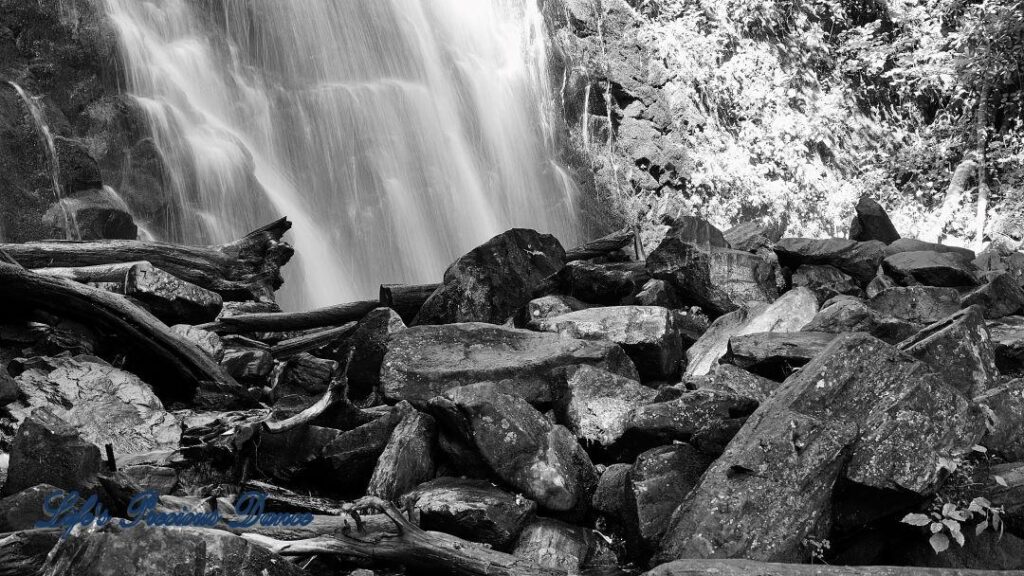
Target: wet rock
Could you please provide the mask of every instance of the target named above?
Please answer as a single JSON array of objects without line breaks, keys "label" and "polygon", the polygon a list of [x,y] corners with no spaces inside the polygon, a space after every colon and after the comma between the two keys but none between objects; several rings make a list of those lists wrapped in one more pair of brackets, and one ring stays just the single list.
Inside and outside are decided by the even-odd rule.
[{"label": "wet rock", "polygon": [[105,469],[102,462],[100,449],[92,442],[83,438],[77,429],[56,416],[46,408],[39,408],[30,414],[19,427],[11,445],[9,470],[6,481],[0,494],[10,495],[39,484],[49,484],[65,490],[88,491],[97,485],[96,474]]},{"label": "wet rock", "polygon": [[214,332],[208,331],[189,325],[176,325],[171,328],[175,333],[194,344],[216,361],[219,362],[223,359],[225,353],[225,349],[223,341],[219,335]]},{"label": "wet rock", "polygon": [[324,446],[322,450],[322,458],[332,481],[332,487],[337,493],[363,495],[395,428],[415,410],[407,403],[400,403],[382,417],[339,435]]},{"label": "wet rock", "polygon": [[436,468],[434,449],[436,434],[436,425],[432,417],[414,410],[405,416],[392,432],[391,436],[378,461],[369,482],[367,494],[379,497],[387,501],[393,501],[417,486],[433,478]]},{"label": "wet rock", "polygon": [[[324,459],[325,449],[343,435],[340,430],[313,425],[298,428],[281,434],[260,434],[256,462],[261,473],[283,482],[291,482],[301,480],[310,475],[312,468]],[[327,471],[321,476],[313,479],[313,484],[320,485],[328,477],[328,490],[340,492],[363,490],[385,440],[377,440],[377,434],[388,432],[376,428],[368,435],[364,429],[357,428],[347,434],[346,441],[361,448],[367,436],[373,436],[365,450],[371,451],[375,448],[372,462],[368,463],[358,458],[360,449],[343,444],[336,449],[339,463],[350,458],[354,461],[352,477],[339,474],[340,480],[335,487],[330,463],[321,466]],[[351,487],[358,484],[358,488]]]},{"label": "wet rock", "polygon": [[855,298],[843,297],[827,302],[811,322],[804,327],[805,331],[838,334],[849,332],[864,332],[891,344],[895,344],[917,333],[922,325],[885,315],[869,306],[863,301]]},{"label": "wet rock", "polygon": [[[765,399],[778,387],[779,383],[764,377],[752,373],[732,364],[719,364],[711,374],[689,379],[686,384],[698,390],[720,391],[752,399],[761,402]],[[658,400],[666,400],[675,398],[663,398],[660,390]],[[684,395],[685,391],[679,391],[678,396]]]},{"label": "wet rock", "polygon": [[832,266],[824,265],[802,265],[794,273],[792,277],[792,285],[805,287],[813,291],[818,297],[819,302],[823,303],[834,296],[841,295],[861,296],[863,293],[856,281],[849,275]]},{"label": "wet rock", "polygon": [[679,373],[679,364],[683,355],[683,340],[679,316],[676,312],[660,307],[632,306],[615,306],[587,309],[537,321],[533,326],[540,331],[557,333],[565,337],[588,340],[606,340],[619,344],[631,358],[641,377],[647,380],[671,378]]},{"label": "wet rock", "polygon": [[900,343],[900,349],[925,362],[946,379],[949,384],[970,399],[980,395],[993,386],[999,374],[995,364],[994,353],[980,308],[970,307],[924,329],[912,337]]},{"label": "wet rock", "polygon": [[472,444],[499,478],[538,503],[541,507],[554,511],[571,511],[582,505],[588,505],[597,481],[597,474],[589,457],[573,436],[566,428],[552,423],[522,398],[498,392],[492,384],[477,384],[454,389],[430,402],[433,414],[447,429],[458,432],[463,439]]},{"label": "wet rock", "polygon": [[654,398],[657,392],[634,381],[590,366],[582,366],[569,371],[567,380],[568,384],[568,395],[564,402],[564,421],[567,428],[581,440],[607,446],[612,444],[622,436],[633,409],[640,405],[648,403]]},{"label": "wet rock", "polygon": [[752,304],[773,302],[779,295],[775,280],[777,263],[747,252],[715,247],[700,248],[669,236],[648,257],[647,268],[653,277],[669,282],[684,301],[702,307],[709,315],[718,316]]},{"label": "wet rock", "polygon": [[337,362],[316,357],[306,353],[301,353],[278,365],[274,378],[272,394],[275,400],[290,397],[297,397],[307,404],[311,404],[323,396],[331,382],[339,373],[339,367]]},{"label": "wet rock", "polygon": [[181,437],[181,429],[176,418],[165,410],[162,403],[149,386],[133,374],[113,367],[97,357],[79,356],[57,358],[39,357],[22,361],[22,373],[16,379],[23,400],[7,407],[15,419],[19,421],[38,408],[43,408],[78,431],[84,439],[101,447],[111,443],[118,458],[177,448]]},{"label": "wet rock", "polygon": [[527,526],[519,537],[512,552],[514,556],[527,559],[542,567],[563,571],[568,574],[579,574],[588,557],[593,544],[589,531],[583,528],[553,519],[541,518]]},{"label": "wet rock", "polygon": [[938,484],[938,460],[969,451],[981,434],[979,415],[960,395],[924,365],[883,342],[867,335],[851,334],[839,338],[766,400],[747,422],[675,514],[663,541],[659,561],[677,558],[742,558],[771,561],[799,561],[805,556],[800,543],[807,537],[821,538],[829,534],[831,490],[841,473],[857,484],[882,489],[929,493]]},{"label": "wet rock", "polygon": [[667,282],[663,280],[651,279],[646,282],[639,293],[637,293],[635,299],[637,304],[645,306],[659,306],[671,309],[683,308],[685,305],[682,299],[676,292],[674,288]]},{"label": "wet rock", "polygon": [[116,521],[108,527],[62,540],[52,553],[41,573],[46,576],[70,575],[85,576],[114,576],[125,574],[140,576],[165,576],[169,574],[216,574],[226,576],[247,576],[253,574],[268,576],[300,576],[308,573],[284,558],[227,531],[196,528],[155,528],[143,524],[127,529],[118,529]]},{"label": "wet rock", "polygon": [[910,238],[902,238],[888,245],[885,249],[885,255],[889,256],[900,253],[926,251],[945,253],[959,255],[967,262],[971,262],[976,259],[975,253],[969,249],[954,246],[932,243]]},{"label": "wet rock", "polygon": [[599,513],[612,522],[613,526],[624,526],[626,499],[626,492],[632,468],[631,464],[620,463],[609,465],[601,475],[597,488],[592,498],[592,506],[595,512]]},{"label": "wet rock", "polygon": [[953,287],[978,285],[973,265],[970,260],[966,260],[957,254],[928,251],[918,251],[914,252],[903,252],[886,257],[881,264],[885,273],[903,285],[915,285],[919,283],[928,286]]},{"label": "wet rock", "polygon": [[666,238],[670,237],[675,238],[684,243],[704,249],[715,248],[732,248],[726,240],[721,230],[703,219],[692,216],[682,215],[671,219],[670,229],[666,235]]},{"label": "wet rock", "polygon": [[243,343],[237,340],[229,340],[225,338],[224,354],[220,362],[221,366],[234,378],[244,381],[252,381],[264,379],[269,376],[274,366],[273,357],[268,347],[251,345],[255,343],[251,341]]},{"label": "wet rock", "polygon": [[1002,272],[991,276],[987,283],[961,298],[963,307],[977,305],[982,307],[986,319],[996,319],[1011,315],[1018,314],[1024,307],[1024,291],[1014,277],[1008,273]]},{"label": "wet rock", "polygon": [[564,266],[565,251],[553,236],[525,229],[512,229],[495,237],[461,257],[445,272],[442,286],[426,301],[411,325],[440,324],[462,322],[480,322],[503,324],[532,299],[534,290]]},{"label": "wet rock", "polygon": [[948,288],[924,286],[912,286],[892,288],[883,291],[868,301],[868,306],[877,312],[909,322],[928,325],[941,320],[957,312],[960,308],[960,299],[959,294],[954,288]]},{"label": "wet rock", "polygon": [[799,238],[784,238],[776,244],[775,249],[781,265],[795,270],[802,265],[830,265],[850,275],[861,285],[865,285],[872,279],[885,255],[885,244],[878,241],[857,242],[853,240],[833,239],[822,240]]},{"label": "wet rock", "polygon": [[52,499],[55,493],[59,499],[64,497],[64,491],[52,485],[44,483],[29,487],[0,499],[0,533],[4,533],[34,529],[37,522],[44,519],[43,511],[44,505]]},{"label": "wet rock", "polygon": [[771,304],[741,309],[718,318],[698,340],[686,352],[688,362],[685,372],[686,377],[706,375],[711,372],[718,363],[720,358],[727,352],[729,339],[734,336],[760,332],[787,332],[798,331],[813,319],[818,310],[818,302],[813,292],[804,288],[795,288],[787,293]]},{"label": "wet rock", "polygon": [[994,388],[975,398],[975,402],[982,405],[988,421],[988,430],[980,444],[999,454],[1008,461],[1024,461],[1024,380],[1016,379],[998,388]]},{"label": "wet rock", "polygon": [[619,304],[639,292],[650,278],[649,274],[643,262],[633,262],[606,264],[600,264],[587,261],[575,261],[568,264],[559,275],[560,286],[567,294],[582,301],[596,304],[611,305]]},{"label": "wet rock", "polygon": [[362,402],[380,390],[380,369],[387,351],[388,343],[392,336],[406,329],[406,325],[397,313],[387,308],[379,308],[372,311],[363,318],[351,338],[352,346],[352,356],[347,368],[349,396],[353,401]]},{"label": "wet rock", "polygon": [[1024,316],[1007,316],[995,321],[990,321],[986,323],[991,338],[997,369],[1004,374],[1016,374],[1024,370]]},{"label": "wet rock", "polygon": [[582,365],[591,365],[634,380],[639,379],[635,368],[623,349],[614,343],[563,338],[559,335],[512,329],[477,323],[412,328],[398,334],[392,339],[381,370],[381,378],[384,397],[389,401],[407,400],[415,404],[424,404],[431,398],[456,386],[481,382],[508,382],[524,396],[553,398],[558,395],[551,391],[565,386],[560,373],[565,368]]},{"label": "wet rock", "polygon": [[870,281],[865,290],[866,296],[869,298],[873,298],[886,289],[900,286],[897,282],[890,277],[884,274],[877,275]]},{"label": "wet rock", "polygon": [[723,360],[751,372],[778,381],[784,380],[797,368],[806,364],[820,353],[836,338],[836,334],[821,332],[810,332],[802,331],[783,333],[754,333],[730,338],[729,349]]},{"label": "wet rock", "polygon": [[747,397],[711,390],[696,390],[684,394],[673,400],[649,404],[637,407],[630,418],[620,445],[624,454],[634,455],[647,449],[678,441],[691,443],[707,453],[719,453],[743,424],[746,419],[757,407],[757,402]]},{"label": "wet rock", "polygon": [[900,236],[883,207],[876,201],[866,196],[862,196],[856,206],[856,212],[850,226],[849,238],[858,241],[865,241],[876,240],[888,244],[900,239]]},{"label": "wet rock", "polygon": [[589,308],[589,305],[573,297],[561,295],[551,295],[529,301],[528,311],[530,322],[534,322]]},{"label": "wet rock", "polygon": [[526,525],[534,516],[537,505],[529,499],[503,491],[487,481],[443,477],[423,484],[402,498],[407,505],[419,513],[421,528],[451,534],[471,541],[489,544],[498,549],[507,550]]},{"label": "wet rock", "polygon": [[81,192],[63,199],[49,208],[43,215],[43,225],[49,228],[48,236],[54,238],[65,238],[66,222],[70,220],[74,238],[84,240],[121,239],[134,240],[138,238],[138,229],[127,207],[120,198],[104,189],[94,189]]},{"label": "wet rock", "polygon": [[625,508],[625,523],[627,540],[634,554],[641,557],[646,557],[655,552],[675,510],[697,483],[703,473],[713,460],[688,444],[677,444],[652,449],[640,455],[631,469],[627,480]]},{"label": "wet rock", "polygon": [[750,252],[756,252],[760,249],[770,247],[781,238],[781,234],[776,230],[771,230],[768,226],[755,222],[743,222],[722,233],[732,249]]}]

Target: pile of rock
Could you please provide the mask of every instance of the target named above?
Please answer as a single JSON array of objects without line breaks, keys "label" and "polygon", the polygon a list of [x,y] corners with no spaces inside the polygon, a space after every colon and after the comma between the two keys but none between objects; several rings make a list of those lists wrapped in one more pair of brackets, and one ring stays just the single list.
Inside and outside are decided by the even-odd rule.
[{"label": "pile of rock", "polygon": [[[272,305],[273,281],[247,291],[214,283],[183,289],[199,276],[151,262],[145,274],[166,276],[161,299],[110,293],[81,270],[31,272],[0,263],[0,289],[11,295],[0,325],[0,449],[7,453],[0,526],[0,574],[108,574],[113,566],[133,566],[138,574],[163,574],[173,565],[231,574],[390,573],[396,568],[462,574],[566,574],[652,568],[652,574],[806,574],[803,563],[945,567],[1024,570],[1024,380],[1014,379],[1024,368],[1024,255],[969,251],[900,238],[879,205],[863,200],[849,239],[771,239],[753,223],[723,232],[696,218],[680,218],[643,263],[629,258],[630,233],[619,233],[567,253],[553,237],[520,228],[503,233],[458,259],[435,286],[383,286],[380,299],[292,315]],[[158,510],[218,511],[224,520],[211,528],[79,528],[59,543],[60,530],[31,530],[53,490],[95,498],[116,516],[130,515],[129,495],[145,488],[159,492]],[[266,494],[266,511],[310,514],[307,526],[230,526],[236,495],[252,489]],[[130,320],[119,323],[104,314],[87,327],[88,311],[33,296],[23,285],[104,304],[113,296]],[[925,574],[914,569],[829,568],[832,574]],[[927,547],[933,534],[964,543],[939,556]],[[900,521],[919,513],[937,515],[924,529]],[[7,247],[28,266],[32,250]]]}]

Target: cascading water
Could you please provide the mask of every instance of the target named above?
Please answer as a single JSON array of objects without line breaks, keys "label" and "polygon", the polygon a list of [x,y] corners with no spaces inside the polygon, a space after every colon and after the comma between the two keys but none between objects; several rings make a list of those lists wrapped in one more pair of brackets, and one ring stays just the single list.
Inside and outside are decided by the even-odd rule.
[{"label": "cascading water", "polygon": [[437,282],[446,266],[459,254],[511,226],[524,226],[556,234],[565,243],[577,241],[572,182],[553,159],[554,142],[542,19],[533,0],[102,0],[120,35],[130,92],[147,111],[154,138],[169,170],[170,184],[183,218],[166,226],[142,222],[163,238],[194,243],[227,241],[284,214],[295,223],[294,238],[298,254],[284,297],[287,305],[308,307],[375,295],[379,282]]}]

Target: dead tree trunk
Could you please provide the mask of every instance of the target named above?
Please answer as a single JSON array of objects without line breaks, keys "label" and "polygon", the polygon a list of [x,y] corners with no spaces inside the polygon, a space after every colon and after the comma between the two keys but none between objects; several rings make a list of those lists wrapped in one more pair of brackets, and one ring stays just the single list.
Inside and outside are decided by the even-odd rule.
[{"label": "dead tree trunk", "polygon": [[1019,571],[979,570],[944,568],[873,566],[844,566],[766,563],[747,560],[678,560],[656,567],[643,576],[840,576],[1004,576],[1019,575]]},{"label": "dead tree trunk", "polygon": [[988,120],[990,86],[986,79],[983,83],[979,99],[976,128],[977,134],[976,154],[978,159],[978,195],[975,222],[976,235],[975,240],[975,251],[980,252],[983,248],[989,196],[989,189],[987,175]]},{"label": "dead tree trunk", "polygon": [[200,326],[203,329],[220,333],[267,332],[295,331],[338,326],[361,319],[381,304],[375,300],[341,304],[306,312],[288,313],[260,313],[242,314],[223,318],[216,322]]},{"label": "dead tree trunk", "polygon": [[292,224],[286,219],[282,219],[252,232],[240,240],[220,246],[200,247],[181,246],[167,243],[124,240],[111,240],[84,242],[49,241],[20,244],[0,244],[0,249],[26,268],[76,267],[119,264],[146,261],[176,277],[220,294],[229,300],[272,299],[274,292],[284,283],[279,270],[293,257],[294,249],[281,239]]}]

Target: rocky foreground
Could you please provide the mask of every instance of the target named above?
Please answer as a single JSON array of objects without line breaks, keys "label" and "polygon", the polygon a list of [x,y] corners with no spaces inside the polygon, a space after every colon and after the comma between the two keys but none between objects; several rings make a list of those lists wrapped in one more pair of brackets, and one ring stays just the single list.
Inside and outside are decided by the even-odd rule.
[{"label": "rocky foreground", "polygon": [[[1024,367],[1024,254],[993,249],[981,253],[900,238],[879,205],[862,199],[849,239],[772,238],[754,223],[723,232],[696,218],[679,218],[644,262],[635,260],[632,234],[619,233],[567,252],[553,237],[518,228],[501,234],[457,260],[436,286],[382,285],[380,299],[301,313],[282,313],[272,299],[292,250],[281,239],[288,221],[277,222],[229,245],[198,248],[132,241],[50,242],[0,245],[0,479],[0,574],[453,574],[502,575],[644,572],[654,575],[966,575],[978,570],[1024,570],[1024,380],[1014,379]],[[146,525],[93,524],[95,517],[134,518],[140,513],[135,495],[155,490]],[[189,527],[161,526],[186,509]],[[262,494],[258,507],[237,498],[242,493]]]}]

